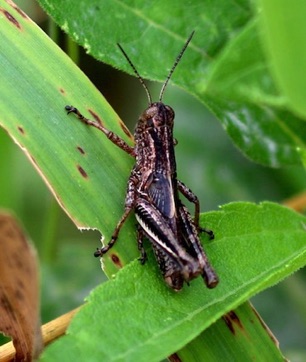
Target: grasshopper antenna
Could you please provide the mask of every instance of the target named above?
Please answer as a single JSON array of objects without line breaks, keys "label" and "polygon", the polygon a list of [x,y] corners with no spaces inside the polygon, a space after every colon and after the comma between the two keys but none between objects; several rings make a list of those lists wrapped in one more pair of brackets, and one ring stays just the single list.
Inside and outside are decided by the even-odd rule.
[{"label": "grasshopper antenna", "polygon": [[162,98],[166,87],[167,86],[172,75],[177,66],[181,59],[185,51],[191,40],[193,36],[195,31],[193,31],[190,35],[183,47],[176,59],[174,64],[173,65],[162,87],[159,98],[159,101],[162,102]]},{"label": "grasshopper antenna", "polygon": [[126,53],[122,47],[118,42],[117,45],[130,65],[140,82],[144,88],[146,92],[148,98],[149,104],[152,104],[152,98],[148,88],[147,87],[143,79],[138,72],[136,68]]}]

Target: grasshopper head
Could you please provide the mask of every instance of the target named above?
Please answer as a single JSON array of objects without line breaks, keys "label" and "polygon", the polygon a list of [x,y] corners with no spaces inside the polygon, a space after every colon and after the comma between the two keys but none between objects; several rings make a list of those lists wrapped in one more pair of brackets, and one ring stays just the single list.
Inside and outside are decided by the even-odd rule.
[{"label": "grasshopper head", "polygon": [[144,125],[148,127],[157,128],[165,126],[169,127],[171,129],[173,128],[174,118],[175,115],[173,109],[169,106],[168,106],[161,102],[155,102],[150,105],[144,112],[141,116],[140,120]]}]

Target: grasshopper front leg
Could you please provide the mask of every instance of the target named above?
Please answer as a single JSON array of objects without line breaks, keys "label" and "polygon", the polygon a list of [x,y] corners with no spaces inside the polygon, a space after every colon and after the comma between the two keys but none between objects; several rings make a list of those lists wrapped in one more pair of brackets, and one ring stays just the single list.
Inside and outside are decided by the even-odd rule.
[{"label": "grasshopper front leg", "polygon": [[[118,223],[108,244],[101,248],[97,250],[94,254],[95,257],[99,257],[104,255],[116,242],[120,231],[123,225],[130,214],[134,207],[135,197],[135,181],[133,175],[131,175],[128,182],[127,192],[126,196],[124,213]],[[65,108],[68,114],[73,113],[86,125],[95,127],[105,134],[113,143],[127,153],[135,157],[134,148],[130,146],[122,139],[114,133],[106,128],[100,123],[88,119],[81,114],[78,109],[72,106],[67,105]]]},{"label": "grasshopper front leg", "polygon": [[67,105],[65,108],[67,112],[67,114],[73,113],[86,125],[94,127],[98,129],[105,134],[107,138],[117,146],[127,153],[134,157],[135,157],[134,148],[134,147],[129,146],[124,140],[114,133],[106,128],[100,123],[90,120],[86,118],[80,113],[78,109],[72,106]]},{"label": "grasshopper front leg", "polygon": [[116,242],[118,238],[119,233],[123,225],[134,208],[135,206],[135,184],[136,180],[134,179],[133,175],[131,175],[128,181],[127,194],[126,193],[125,206],[124,213],[118,223],[112,235],[111,239],[108,244],[101,248],[96,250],[94,254],[95,257],[101,257],[111,249]]}]

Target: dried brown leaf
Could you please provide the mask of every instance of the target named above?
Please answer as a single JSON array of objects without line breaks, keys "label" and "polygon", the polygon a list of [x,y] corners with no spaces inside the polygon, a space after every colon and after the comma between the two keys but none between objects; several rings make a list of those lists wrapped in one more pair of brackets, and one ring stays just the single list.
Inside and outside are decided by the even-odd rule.
[{"label": "dried brown leaf", "polygon": [[19,361],[30,361],[37,357],[42,349],[42,339],[40,327],[39,304],[38,271],[35,251],[29,243],[24,233],[13,217],[8,214],[0,213],[0,321],[0,330],[5,334],[11,337],[16,351],[15,359]]}]

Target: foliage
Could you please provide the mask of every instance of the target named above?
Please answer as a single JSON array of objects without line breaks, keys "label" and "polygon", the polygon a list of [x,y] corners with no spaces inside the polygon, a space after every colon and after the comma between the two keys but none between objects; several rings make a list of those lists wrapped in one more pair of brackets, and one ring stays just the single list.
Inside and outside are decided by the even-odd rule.
[{"label": "foliage", "polygon": [[[300,150],[304,148],[305,126],[303,109],[291,100],[292,94],[285,91],[279,67],[295,67],[297,62],[277,64],[269,60],[275,56],[270,37],[276,36],[270,28],[270,8],[262,1],[264,11],[259,16],[249,2],[241,0],[233,4],[227,1],[201,3],[196,1],[187,6],[175,1],[162,2],[129,2],[95,1],[41,1],[41,4],[66,31],[93,56],[119,69],[132,73],[115,44],[120,41],[144,78],[163,81],[184,41],[192,30],[196,30],[195,36],[171,81],[196,97],[214,113],[237,146],[251,159],[269,166],[300,165]],[[152,351],[152,342],[156,351],[150,360],[158,360],[184,346],[219,317],[248,299],[259,291],[275,283],[305,264],[305,237],[303,217],[274,204],[235,203],[224,206],[218,211],[202,215],[203,224],[215,230],[216,240],[212,243],[203,242],[222,281],[216,290],[207,291],[198,279],[179,295],[173,295],[161,281],[151,256],[149,264],[142,268],[136,260],[123,269],[115,279],[100,286],[89,298],[88,304],[71,325],[70,334],[52,346],[43,358],[49,361],[61,352],[61,360],[91,354],[101,358],[101,353],[116,355],[118,360],[128,356],[133,360]],[[4,16],[1,20],[1,64],[3,69],[1,86],[2,114],[1,124],[28,154],[46,180],[62,206],[79,227],[100,229],[107,240],[121,214],[126,181],[132,161],[97,132],[86,128],[72,117],[68,118],[64,111],[64,104],[76,104],[88,118],[94,113],[111,129],[130,142],[116,115],[82,73],[28,20],[8,6],[21,28]],[[260,184],[256,169],[249,172],[249,164],[241,174],[254,188],[237,187],[242,180],[238,177],[230,188],[222,178],[228,175],[228,162],[243,162],[238,154],[229,155],[217,138],[207,137],[208,146],[203,146],[204,123],[194,126],[188,121],[193,107],[189,106],[184,119],[175,121],[193,129],[191,143],[178,136],[188,132],[183,128],[177,129],[178,149],[186,151],[198,137],[197,158],[202,159],[204,149],[218,156],[205,166],[206,182],[211,166],[215,169],[214,180],[206,187],[211,191],[221,183],[222,192],[236,195],[232,199],[241,199]],[[122,265],[138,256],[132,219],[122,232],[120,241],[113,250]],[[255,200],[270,198],[273,187],[279,180],[276,175],[274,184],[270,178],[266,197],[256,190]],[[279,27],[290,31],[286,19],[280,22],[280,10],[289,15],[291,9],[283,5],[277,13]],[[105,272],[110,276],[119,268],[108,257],[105,264]],[[287,175],[293,191],[299,188],[299,179],[292,180],[292,174]],[[112,343],[118,344],[118,327],[122,333],[122,343],[115,352]],[[132,333],[117,326],[118,321],[134,328]],[[210,149],[217,144],[223,153]],[[165,99],[172,99],[168,88]],[[289,191],[280,190],[277,198]],[[194,189],[192,178],[187,185]],[[208,191],[200,185],[205,196]],[[261,175],[271,172],[263,170]]]}]

